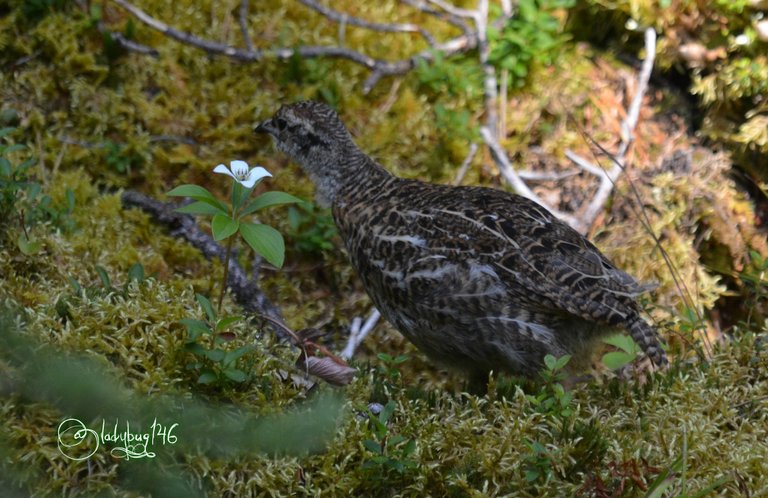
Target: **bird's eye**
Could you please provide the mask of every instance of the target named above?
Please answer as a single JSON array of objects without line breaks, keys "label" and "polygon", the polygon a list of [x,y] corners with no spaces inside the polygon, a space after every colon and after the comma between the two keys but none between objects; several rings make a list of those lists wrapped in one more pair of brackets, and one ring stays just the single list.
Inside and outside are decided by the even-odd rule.
[{"label": "bird's eye", "polygon": [[277,118],[276,120],[276,124],[279,130],[281,131],[285,129],[287,125],[287,122],[282,118]]}]

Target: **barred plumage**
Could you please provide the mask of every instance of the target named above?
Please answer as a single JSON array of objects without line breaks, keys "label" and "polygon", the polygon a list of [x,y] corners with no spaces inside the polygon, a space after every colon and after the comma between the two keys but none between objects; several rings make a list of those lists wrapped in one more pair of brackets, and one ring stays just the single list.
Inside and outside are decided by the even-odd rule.
[{"label": "barred plumage", "polygon": [[323,103],[305,102],[282,107],[274,116],[256,128],[272,135],[278,148],[300,164],[316,185],[318,200],[330,206],[351,260],[373,302],[385,318],[434,361],[466,371],[473,378],[482,379],[492,370],[533,377],[542,368],[544,355],[572,354],[576,360],[587,360],[596,340],[618,328],[626,329],[656,365],[663,366],[667,361],[654,329],[642,319],[634,297],[645,290],[630,275],[614,267],[593,244],[536,203],[516,195],[489,188],[443,186],[394,177],[357,147],[336,113]]}]

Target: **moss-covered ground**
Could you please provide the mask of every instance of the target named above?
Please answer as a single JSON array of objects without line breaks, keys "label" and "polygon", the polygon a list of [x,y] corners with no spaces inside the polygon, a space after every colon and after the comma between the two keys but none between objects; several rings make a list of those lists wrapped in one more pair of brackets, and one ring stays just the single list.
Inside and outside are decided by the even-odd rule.
[{"label": "moss-covered ground", "polygon": [[[768,346],[766,328],[765,140],[758,126],[765,118],[765,43],[750,26],[757,8],[673,1],[662,7],[649,2],[589,2],[553,15],[568,36],[559,40],[555,56],[527,61],[529,75],[516,83],[501,108],[504,119],[502,142],[516,166],[545,172],[570,168],[566,148],[588,157],[600,156],[585,135],[614,151],[624,111],[635,90],[636,68],[625,59],[638,56],[640,36],[623,30],[629,16],[660,30],[659,69],[643,105],[626,172],[589,235],[617,265],[640,279],[660,283],[643,303],[670,345],[671,369],[657,374],[607,371],[596,352],[594,379],[563,392],[555,381],[534,383],[494,377],[485,396],[463,393],[463,378],[435,367],[388,325],[380,323],[350,363],[359,370],[350,385],[339,388],[305,376],[296,363],[300,352],[255,319],[233,322],[222,349],[249,348],[237,362],[247,379],[199,383],[199,358],[189,351],[183,318],[204,319],[195,294],[217,298],[223,269],[142,212],[121,206],[121,192],[132,188],[163,200],[173,186],[195,182],[224,197],[229,184],[210,170],[235,158],[263,165],[274,175],[258,189],[282,190],[312,202],[312,183],[252,127],[287,102],[311,98],[336,106],[361,147],[399,175],[443,183],[453,182],[483,119],[482,74],[473,53],[380,81],[367,96],[360,90],[368,71],[345,60],[315,59],[237,63],[167,38],[135,20],[115,3],[13,0],[0,7],[0,138],[8,168],[27,167],[11,178],[3,168],[0,201],[0,494],[11,496],[632,496],[768,496]],[[371,304],[348,264],[327,212],[309,205],[267,209],[258,216],[286,236],[285,267],[260,266],[259,285],[295,330],[313,326],[328,333],[320,342],[339,352],[353,318],[367,315]],[[85,461],[67,458],[57,442],[61,421],[77,417],[89,428],[131,423],[146,432],[154,419],[168,426],[178,422],[176,443],[154,444],[155,458],[125,458],[106,445]],[[338,26],[297,2],[251,2],[247,20],[255,47],[337,44]],[[159,2],[137,3],[154,17],[196,35],[242,47],[237,2]],[[393,1],[360,3],[334,2],[333,7],[367,19],[423,23],[435,37],[457,36],[459,30]],[[390,60],[427,48],[424,39],[414,34],[383,34],[347,26],[344,44]],[[536,182],[533,189],[554,207],[572,211],[594,192],[597,183],[582,172],[564,182]],[[460,183],[507,188],[482,146]],[[158,50],[158,57],[123,51],[99,29],[100,25]],[[683,31],[715,55],[691,62],[680,49]],[[242,316],[242,309],[227,295],[221,314]],[[666,262],[643,221],[667,250]],[[751,44],[736,44],[733,36],[744,31]],[[239,262],[250,268],[252,255],[243,249]]]}]

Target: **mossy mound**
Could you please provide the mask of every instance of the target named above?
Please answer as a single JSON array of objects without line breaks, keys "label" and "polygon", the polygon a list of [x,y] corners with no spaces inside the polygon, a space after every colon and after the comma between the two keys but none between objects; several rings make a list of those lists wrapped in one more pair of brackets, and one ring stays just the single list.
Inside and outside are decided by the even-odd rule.
[{"label": "mossy mound", "polygon": [[[141,213],[121,206],[121,189],[132,188],[159,197],[181,183],[199,183],[223,197],[227,184],[209,173],[216,164],[239,158],[263,164],[275,175],[263,185],[311,200],[312,186],[297,168],[251,132],[253,124],[289,100],[322,99],[337,107],[362,148],[401,176],[451,183],[477,134],[484,108],[481,69],[472,54],[419,67],[407,75],[381,80],[367,96],[360,91],[368,71],[347,61],[308,58],[240,65],[172,40],[140,24],[113,2],[88,11],[72,1],[14,1],[0,9],[0,128],[13,127],[0,141],[28,146],[2,155],[3,161],[26,170],[0,186],[0,299],[11,312],[3,314],[0,362],[0,484],[20,495],[217,496],[281,495],[424,496],[640,496],[666,485],[669,496],[713,488],[711,493],[765,495],[768,456],[765,240],[755,207],[731,175],[731,158],[702,147],[680,107],[686,100],[664,91],[652,91],[644,103],[625,172],[591,236],[616,264],[642,279],[660,282],[646,306],[670,342],[674,367],[640,382],[602,371],[598,379],[565,393],[553,381],[519,386],[504,378],[493,379],[488,397],[459,393],[463,380],[439,370],[387,325],[379,326],[356,355],[357,378],[341,390],[308,379],[296,364],[300,352],[271,333],[254,316],[234,322],[214,345],[226,354],[242,350],[235,363],[245,380],[221,367],[214,382],[201,383],[200,365],[218,364],[191,349],[182,319],[205,319],[195,294],[215,296],[224,270]],[[503,105],[503,144],[516,166],[544,173],[573,167],[564,158],[567,149],[609,165],[584,136],[612,150],[617,146],[623,110],[634,92],[635,71],[594,47],[564,41],[553,65],[535,59]],[[307,205],[266,211],[259,217],[286,235],[288,261],[283,269],[262,265],[258,283],[294,329],[322,327],[328,348],[340,350],[353,317],[365,314],[371,305],[344,256],[327,212]],[[758,123],[764,110],[749,107],[761,88],[761,55],[728,44],[725,58],[707,62],[733,71],[692,71],[695,92],[703,96],[705,135],[728,146],[741,167],[747,150],[765,151]],[[180,422],[178,445],[155,445],[155,460],[120,459],[104,448],[84,462],[67,459],[57,444],[57,426],[74,415],[95,428],[108,417],[139,424]],[[257,48],[338,43],[338,26],[297,3],[263,2],[249,9],[250,36]],[[236,4],[157,2],[141,5],[148,13],[190,33],[241,46]],[[344,43],[380,58],[401,58],[428,46],[418,33],[385,35],[347,26]],[[437,38],[457,35],[459,29],[390,0],[365,6],[345,1],[333,7],[369,19],[421,23]],[[577,211],[596,189],[595,179],[582,172],[563,181],[542,181],[532,186],[541,197],[562,210]],[[632,16],[664,29],[659,54],[663,67],[673,67],[679,28],[667,10],[645,6]],[[460,182],[505,188],[486,150],[476,155]],[[158,57],[125,52],[101,28],[115,31],[157,50]],[[630,6],[620,2],[611,10],[591,6],[595,19],[617,15],[624,24]],[[677,283],[644,222],[659,239],[679,277]],[[220,314],[238,316],[243,311],[227,296]],[[704,7],[683,2],[690,16],[705,19]],[[718,3],[717,14],[742,19],[742,14]],[[698,23],[701,36],[730,38]],[[343,394],[343,400],[321,404],[328,393]],[[252,254],[241,250],[240,263],[249,267]],[[740,91],[728,85],[734,77],[743,83]],[[736,114],[722,113],[734,102],[739,104]],[[710,126],[726,118],[728,127]]]}]

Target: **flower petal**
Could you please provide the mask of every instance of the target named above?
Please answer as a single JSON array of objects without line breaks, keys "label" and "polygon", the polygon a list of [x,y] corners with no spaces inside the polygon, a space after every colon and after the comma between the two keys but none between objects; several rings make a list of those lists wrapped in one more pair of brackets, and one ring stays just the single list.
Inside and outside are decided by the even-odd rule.
[{"label": "flower petal", "polygon": [[234,178],[234,174],[229,170],[231,169],[227,168],[224,164],[220,164],[214,168],[213,172],[216,173],[225,174],[229,176]]},{"label": "flower petal", "polygon": [[232,172],[237,179],[241,180],[246,178],[249,172],[250,167],[247,162],[240,160],[234,160],[230,162],[230,167]]},{"label": "flower petal", "polygon": [[257,166],[250,171],[247,178],[240,183],[247,188],[251,188],[261,179],[265,177],[270,177],[272,176],[264,167]]}]

